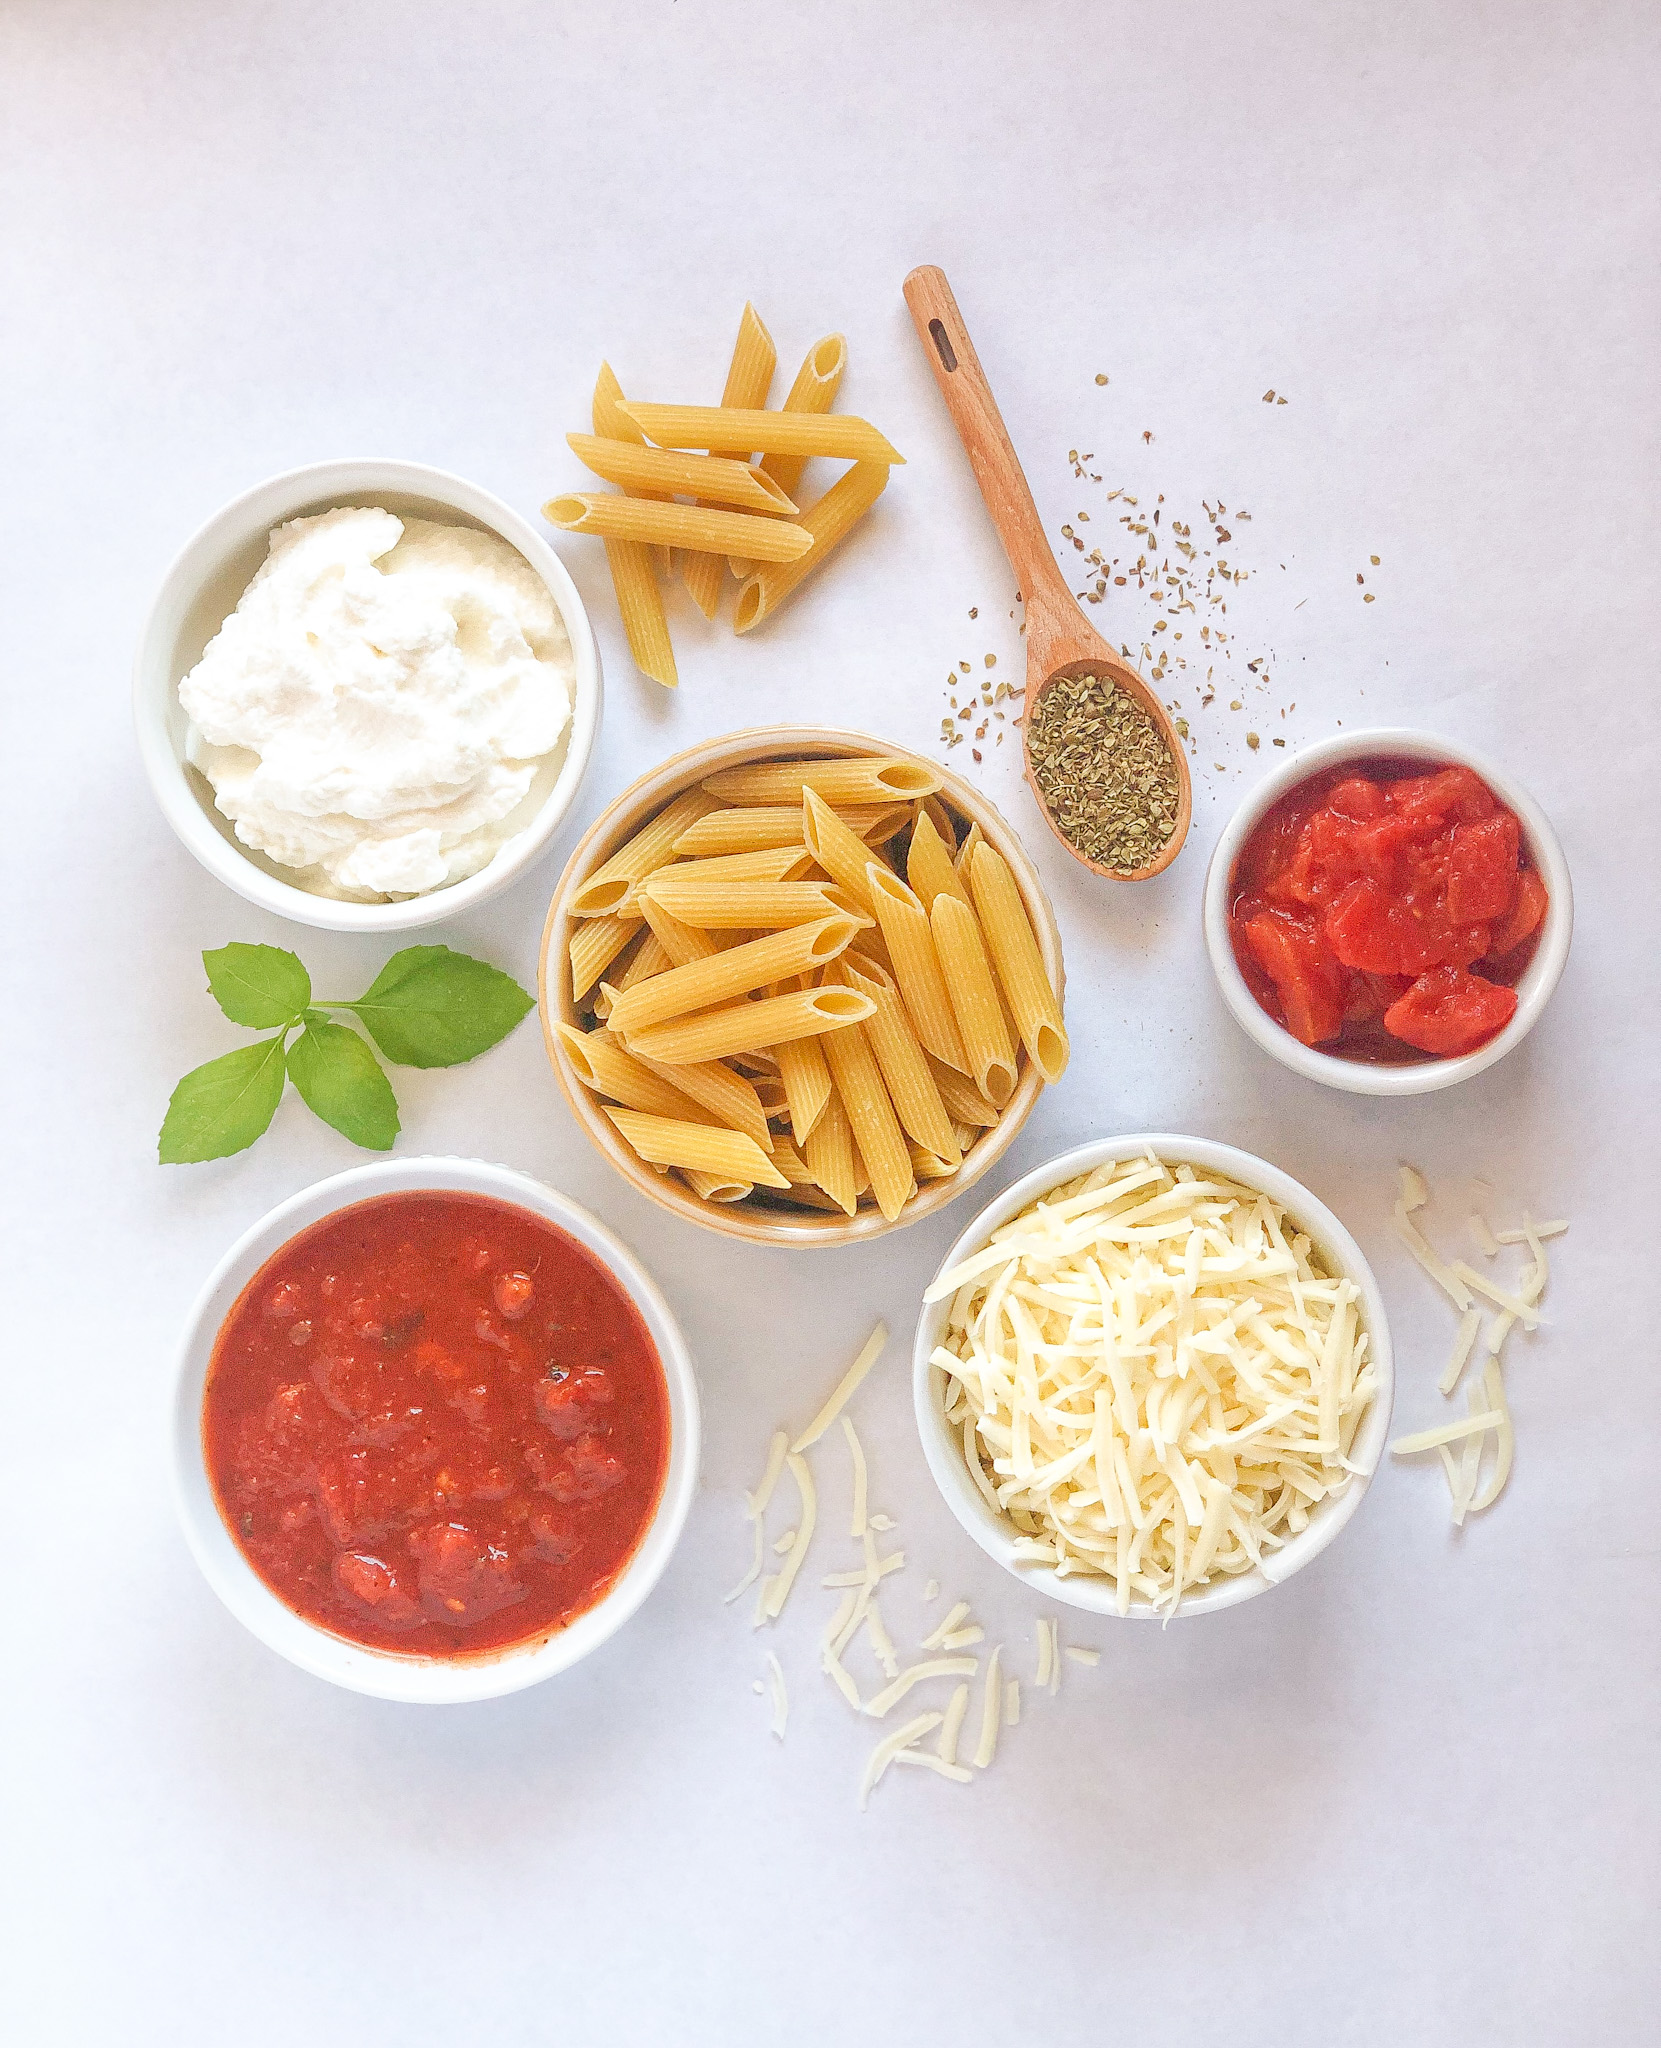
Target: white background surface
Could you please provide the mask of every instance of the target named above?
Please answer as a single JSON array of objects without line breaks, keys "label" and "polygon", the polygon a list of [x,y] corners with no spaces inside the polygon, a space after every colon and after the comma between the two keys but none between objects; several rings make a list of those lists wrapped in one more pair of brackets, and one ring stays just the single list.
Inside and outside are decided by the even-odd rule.
[{"label": "white background surface", "polygon": [[[1653,1275],[1656,677],[1657,16],[1644,6],[712,5],[12,4],[0,16],[5,194],[3,601],[8,794],[6,1595],[7,1999],[19,2044],[551,2041],[1005,2041],[1035,2029],[1114,2041],[1635,2043],[1652,2039],[1658,1982],[1657,1570]],[[1139,493],[1240,505],[1239,660],[1272,649],[1266,694],[1201,715],[1194,837],[1163,882],[1108,894],[1040,838],[1008,744],[980,771],[1038,853],[1064,927],[1076,1058],[1006,1164],[1010,1176],[1081,1136],[1148,1127],[1200,1130],[1269,1154],[1337,1207],[1379,1265],[1399,1342],[1398,1425],[1430,1422],[1451,1321],[1387,1232],[1396,1159],[1415,1158],[1444,1192],[1432,1226],[1458,1236],[1471,1172],[1493,1176],[1495,1210],[1568,1213],[1545,1333],[1511,1353],[1519,1464],[1502,1505],[1455,1538],[1435,1465],[1388,1468],[1340,1544],[1273,1597],[1172,1630],[1062,1625],[1106,1654],[1027,1711],[992,1776],[969,1789],[896,1773],[862,1819],[852,1796],[869,1738],[812,1671],[817,1592],[777,1632],[796,1705],[781,1749],[751,1688],[762,1647],[720,1595],[743,1565],[738,1501],[776,1420],[804,1418],[880,1311],[899,1338],[859,1403],[874,1485],[913,1561],[888,1602],[897,1628],[922,1628],[924,1579],[963,1596],[1030,1675],[1034,1603],[964,1540],[931,1490],[909,1416],[905,1345],[920,1285],[973,1206],[855,1254],[769,1255],[670,1224],[616,1181],[572,1126],[531,1025],[472,1069],[398,1077],[406,1148],[497,1157],[555,1180],[637,1245],[681,1312],[705,1375],[706,1485],[668,1579],[623,1637],[560,1682],[494,1705],[428,1712],[351,1698],[286,1667],[241,1631],[196,1575],[171,1517],[161,1418],[176,1328],[219,1250],[275,1200],[360,1156],[289,1101],[256,1152],[197,1169],[156,1168],[153,1133],[177,1075],[241,1040],[202,993],[198,951],[234,938],[297,944],[322,987],[351,993],[386,951],[259,918],[189,861],[143,787],[127,721],[128,666],[142,613],[172,551],[210,510],[265,474],[337,453],[394,453],[459,470],[529,511],[577,473],[560,437],[581,424],[601,353],[643,395],[713,399],[743,298],[754,296],[789,367],[832,326],[851,340],[844,406],[873,416],[913,459],[842,563],[775,625],[738,644],[679,611],[682,691],[670,700],[630,671],[597,547],[567,544],[611,670],[605,732],[565,845],[501,901],[433,934],[530,976],[557,860],[611,792],[676,746],[763,718],[836,718],[929,749],[953,661],[1019,663],[1010,584],[899,298],[906,269],[932,259],[950,272],[1052,532],[1106,491],[1073,482],[1068,448]],[[1454,1094],[1378,1106],[1293,1081],[1226,1021],[1202,963],[1197,908],[1209,841],[1255,773],[1244,726],[1304,739],[1370,719],[1424,724],[1494,749],[1554,816],[1575,872],[1580,924],[1561,992],[1524,1049]],[[1119,601],[1092,615],[1128,639],[1145,616]]]}]

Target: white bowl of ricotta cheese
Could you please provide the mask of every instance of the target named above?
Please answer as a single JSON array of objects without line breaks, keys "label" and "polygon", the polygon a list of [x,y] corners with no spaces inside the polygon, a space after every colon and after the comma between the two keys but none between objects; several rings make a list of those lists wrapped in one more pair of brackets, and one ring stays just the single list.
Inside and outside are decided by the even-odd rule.
[{"label": "white bowl of ricotta cheese", "polygon": [[294,921],[342,931],[396,932],[434,923],[497,893],[543,850],[570,808],[590,759],[601,711],[602,673],[592,629],[571,577],[545,540],[506,504],[467,480],[416,463],[364,457],[311,465],[265,481],[216,513],[185,545],[167,573],[142,633],[134,677],[138,739],[148,776],[171,826],[204,867],[249,901]]}]

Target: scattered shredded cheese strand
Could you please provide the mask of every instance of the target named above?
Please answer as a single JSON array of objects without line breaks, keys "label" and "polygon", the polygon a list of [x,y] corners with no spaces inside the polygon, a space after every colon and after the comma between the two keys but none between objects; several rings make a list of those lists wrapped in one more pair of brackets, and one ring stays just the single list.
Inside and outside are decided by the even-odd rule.
[{"label": "scattered shredded cheese strand", "polygon": [[786,1455],[790,1447],[788,1433],[782,1429],[775,1432],[770,1443],[768,1457],[762,1478],[754,1492],[746,1497],[746,1512],[753,1521],[763,1517],[783,1468]]},{"label": "scattered shredded cheese strand", "polygon": [[985,1630],[977,1624],[954,1630],[942,1639],[941,1647],[949,1651],[956,1651],[969,1648],[984,1640]]},{"label": "scattered shredded cheese strand", "polygon": [[1066,1651],[1067,1657],[1076,1663],[1089,1667],[1099,1666],[1101,1659],[1101,1652],[1097,1649],[1068,1645]]},{"label": "scattered shredded cheese strand", "polygon": [[1058,1694],[1063,1661],[1060,1648],[1057,1622],[1052,1619],[1047,1624],[1049,1639],[1049,1673],[1048,1690],[1051,1696]]},{"label": "scattered shredded cheese strand", "polygon": [[930,1679],[944,1677],[973,1677],[978,1670],[978,1659],[954,1656],[924,1661],[903,1671],[886,1687],[866,1703],[865,1713],[873,1718],[884,1718],[900,1700],[917,1684]]},{"label": "scattered shredded cheese strand", "polygon": [[870,1795],[892,1761],[902,1751],[941,1724],[944,1717],[939,1711],[920,1715],[878,1742],[871,1753],[860,1788],[859,1805],[862,1811],[866,1809]]},{"label": "scattered shredded cheese strand", "polygon": [[1473,1210],[1470,1220],[1473,1235],[1483,1255],[1490,1258],[1497,1256],[1500,1246],[1483,1214],[1479,1211]]},{"label": "scattered shredded cheese strand", "polygon": [[[1542,1239],[1554,1238],[1566,1233],[1570,1227],[1569,1221],[1559,1219],[1532,1226],[1533,1236]],[[1530,1242],[1529,1229],[1515,1229],[1497,1232],[1497,1242],[1502,1246],[1512,1246]]]},{"label": "scattered shredded cheese strand", "polygon": [[1533,1330],[1539,1326],[1539,1316],[1531,1304],[1508,1292],[1478,1273],[1462,1260],[1456,1260],[1452,1269],[1459,1278],[1500,1308],[1522,1322],[1526,1329]]},{"label": "scattered shredded cheese strand", "polygon": [[1017,1678],[1011,1677],[1005,1682],[1002,1709],[1002,1722],[1005,1727],[1012,1727],[1017,1725],[1020,1719],[1020,1684]]},{"label": "scattered shredded cheese strand", "polygon": [[839,1420],[849,1448],[853,1472],[850,1535],[856,1541],[865,1535],[867,1520],[867,1465],[862,1446],[850,1418],[844,1413]]},{"label": "scattered shredded cheese strand", "polygon": [[968,1601],[958,1601],[931,1633],[923,1638],[921,1648],[931,1649],[940,1645],[946,1636],[961,1625],[969,1615],[970,1607]]},{"label": "scattered shredded cheese strand", "polygon": [[939,1582],[932,1578],[926,1582],[924,1592],[924,1601],[931,1602],[939,1596]]},{"label": "scattered shredded cheese strand", "polygon": [[988,1661],[985,1678],[980,1729],[975,1752],[972,1761],[976,1768],[984,1770],[990,1766],[995,1757],[1003,1707],[1003,1690],[1000,1677],[1002,1645],[994,1648]]},{"label": "scattered shredded cheese strand", "polygon": [[764,1530],[762,1517],[756,1515],[752,1518],[753,1528],[754,1556],[750,1567],[738,1584],[724,1596],[724,1604],[730,1604],[735,1601],[760,1577],[764,1562]]},{"label": "scattered shredded cheese strand", "polygon": [[[863,1568],[855,1571],[828,1575],[821,1580],[821,1585],[826,1589],[864,1586],[870,1581],[871,1574]],[[875,1576],[878,1580],[904,1567],[906,1555],[903,1551],[891,1553],[877,1562]]]},{"label": "scattered shredded cheese strand", "polygon": [[1497,1426],[1502,1418],[1497,1412],[1485,1411],[1465,1420],[1449,1423],[1394,1440],[1388,1445],[1392,1454],[1400,1456],[1412,1455],[1444,1445]]},{"label": "scattered shredded cheese strand", "polygon": [[1037,1655],[1034,1682],[1037,1687],[1047,1685],[1050,1676],[1051,1646],[1047,1623],[1042,1618],[1036,1622],[1037,1644]]},{"label": "scattered shredded cheese strand", "polygon": [[773,1734],[782,1742],[785,1736],[788,1717],[788,1699],[783,1671],[776,1654],[769,1650],[766,1655],[769,1671],[768,1682],[771,1695],[773,1711],[771,1726]]},{"label": "scattered shredded cheese strand", "polygon": [[1486,1485],[1470,1502],[1468,1512],[1480,1512],[1493,1504],[1506,1485],[1511,1469],[1514,1450],[1514,1430],[1504,1389],[1501,1365],[1497,1356],[1489,1359],[1484,1376],[1484,1392],[1489,1405],[1500,1417],[1496,1435],[1495,1466]]},{"label": "scattered shredded cheese strand", "polygon": [[759,1619],[770,1621],[778,1619],[809,1549],[816,1518],[816,1492],[810,1471],[804,1459],[792,1451],[787,1456],[787,1464],[799,1491],[802,1510],[799,1540],[793,1545],[780,1571],[763,1582],[764,1597],[759,1603]]},{"label": "scattered shredded cheese strand", "polygon": [[900,1765],[911,1765],[927,1768],[958,1783],[973,1783],[973,1773],[967,1768],[942,1758],[938,1753],[908,1746],[896,1752],[891,1761]]},{"label": "scattered shredded cheese strand", "polygon": [[963,1682],[955,1688],[947,1708],[938,1746],[938,1752],[943,1761],[949,1764],[956,1764],[959,1738],[969,1703],[971,1688],[969,1683]]},{"label": "scattered shredded cheese strand", "polygon": [[886,1326],[879,1322],[831,1395],[814,1419],[789,1447],[792,1452],[799,1453],[814,1444],[835,1419],[883,1351],[887,1338]]},{"label": "scattered shredded cheese strand", "polygon": [[1463,1315],[1451,1354],[1438,1383],[1439,1392],[1449,1396],[1454,1390],[1479,1334],[1483,1319],[1481,1311],[1472,1307]]}]

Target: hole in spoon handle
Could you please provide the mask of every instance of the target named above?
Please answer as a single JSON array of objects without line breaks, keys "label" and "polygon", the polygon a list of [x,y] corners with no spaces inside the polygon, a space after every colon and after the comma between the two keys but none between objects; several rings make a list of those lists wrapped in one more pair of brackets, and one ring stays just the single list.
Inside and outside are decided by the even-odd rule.
[{"label": "hole in spoon handle", "polygon": [[944,369],[948,372],[955,372],[958,366],[957,357],[942,321],[937,317],[929,321],[929,333]]}]

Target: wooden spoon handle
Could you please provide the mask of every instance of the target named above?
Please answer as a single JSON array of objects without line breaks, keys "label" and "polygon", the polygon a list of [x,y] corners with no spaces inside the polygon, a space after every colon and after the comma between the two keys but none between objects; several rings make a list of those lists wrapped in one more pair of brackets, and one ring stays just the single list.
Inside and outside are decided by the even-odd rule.
[{"label": "wooden spoon handle", "polygon": [[944,272],[937,265],[914,268],[905,281],[904,294],[929,361],[963,443],[982,496],[1030,610],[1035,592],[1059,601],[1068,613],[1074,609],[1070,591],[1057,565],[1019,461]]}]

